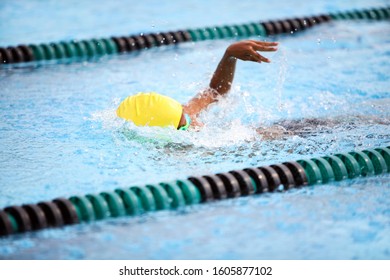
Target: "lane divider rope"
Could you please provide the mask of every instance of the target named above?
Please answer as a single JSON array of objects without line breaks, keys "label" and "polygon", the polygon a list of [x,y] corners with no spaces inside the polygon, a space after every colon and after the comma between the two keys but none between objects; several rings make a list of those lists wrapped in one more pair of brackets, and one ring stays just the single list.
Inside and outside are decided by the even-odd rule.
[{"label": "lane divider rope", "polygon": [[20,233],[75,224],[84,223],[111,218],[126,216],[134,216],[153,211],[176,209],[182,207],[219,200],[259,194],[267,192],[277,192],[319,184],[324,184],[349,179],[390,173],[390,146],[381,148],[369,149],[320,157],[280,163],[268,166],[254,167],[222,173],[191,177],[181,180],[121,188],[96,194],[79,195],[68,198],[57,198],[51,201],[45,201],[34,204],[26,204],[19,206],[8,206],[0,211],[0,236],[5,236]]},{"label": "lane divider rope", "polygon": [[85,60],[106,55],[110,55],[144,50],[165,45],[172,45],[187,42],[194,42],[206,40],[258,36],[269,36],[281,34],[292,34],[332,20],[385,20],[390,18],[390,7],[376,8],[357,10],[313,16],[244,24],[209,27],[158,33],[144,34],[97,39],[63,42],[22,45],[5,47],[0,47],[0,65],[5,64],[13,64],[25,62],[40,61],[66,61],[67,63],[75,61]]}]

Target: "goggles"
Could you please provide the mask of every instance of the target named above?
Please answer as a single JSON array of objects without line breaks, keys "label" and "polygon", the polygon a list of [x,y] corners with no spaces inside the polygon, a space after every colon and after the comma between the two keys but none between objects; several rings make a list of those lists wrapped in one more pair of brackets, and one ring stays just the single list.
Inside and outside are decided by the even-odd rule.
[{"label": "goggles", "polygon": [[186,124],[178,128],[178,130],[182,130],[184,131],[188,130],[189,127],[191,123],[191,119],[188,114],[185,114]]}]

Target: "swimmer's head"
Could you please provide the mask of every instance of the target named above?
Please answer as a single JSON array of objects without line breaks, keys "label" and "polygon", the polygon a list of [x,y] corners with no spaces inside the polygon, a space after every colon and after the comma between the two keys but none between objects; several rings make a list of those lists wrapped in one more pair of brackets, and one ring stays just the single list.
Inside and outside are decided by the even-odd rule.
[{"label": "swimmer's head", "polygon": [[118,116],[128,121],[132,121],[136,126],[152,126],[167,127],[172,126],[178,129],[182,127],[183,121],[185,125],[189,124],[183,113],[183,108],[181,104],[172,98],[153,92],[147,93],[140,93],[130,96],[123,100],[116,111]]}]

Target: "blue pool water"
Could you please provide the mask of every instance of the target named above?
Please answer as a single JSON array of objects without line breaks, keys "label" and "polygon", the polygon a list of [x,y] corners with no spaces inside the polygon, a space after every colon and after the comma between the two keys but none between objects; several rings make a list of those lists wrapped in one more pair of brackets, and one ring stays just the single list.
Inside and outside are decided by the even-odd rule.
[{"label": "blue pool water", "polygon": [[[153,183],[280,162],[390,145],[390,84],[389,80],[390,34],[389,22],[345,22],[328,23],[298,34],[265,39],[280,41],[279,52],[265,55],[272,60],[271,64],[238,63],[234,85],[229,95],[201,116],[206,125],[200,132],[169,131],[153,128],[137,128],[116,118],[114,112],[121,99],[138,91],[159,91],[184,103],[207,85],[214,70],[225,49],[234,40],[224,40],[190,43],[132,54],[108,57],[72,64],[27,65],[0,69],[0,208],[102,191],[139,184]],[[292,191],[247,197],[194,206],[174,211],[163,211],[132,218],[128,217],[18,235],[0,239],[0,259],[390,259],[390,175],[368,178],[362,178]],[[95,1],[1,1],[0,6],[0,46],[113,36],[269,20],[388,5],[389,1],[311,1],[297,0],[278,3],[215,0],[174,2],[148,1],[109,1],[103,5],[95,5]],[[322,127],[301,127],[296,125],[291,128],[297,135],[267,141],[255,132],[257,128],[267,129],[276,123],[288,127],[286,123],[313,118],[322,120]]]}]

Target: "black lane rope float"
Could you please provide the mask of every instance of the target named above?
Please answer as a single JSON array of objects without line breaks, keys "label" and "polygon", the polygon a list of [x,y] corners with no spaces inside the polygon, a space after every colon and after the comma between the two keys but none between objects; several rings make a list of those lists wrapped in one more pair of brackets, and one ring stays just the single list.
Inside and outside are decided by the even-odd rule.
[{"label": "black lane rope float", "polygon": [[156,33],[144,34],[142,33],[138,35],[85,40],[64,42],[35,44],[4,47],[0,47],[0,64],[11,64],[25,62],[53,60],[79,61],[101,56],[144,50],[165,45],[171,45],[186,42],[193,42],[207,40],[256,36],[268,36],[282,34],[288,34],[305,30],[316,25],[335,20],[385,20],[390,18],[390,7],[377,8],[358,10],[304,17],[253,23],[202,28]]},{"label": "black lane rope float", "polygon": [[276,192],[300,187],[327,183],[360,177],[373,176],[390,172],[390,146],[381,148],[369,149],[321,157],[281,163],[268,166],[254,167],[222,173],[193,177],[182,180],[122,188],[96,194],[73,196],[68,199],[60,198],[35,204],[26,204],[19,206],[10,206],[0,210],[0,236],[4,236],[42,229],[95,221],[109,218],[125,216],[134,216],[153,211],[175,209],[189,205],[268,192]]}]

